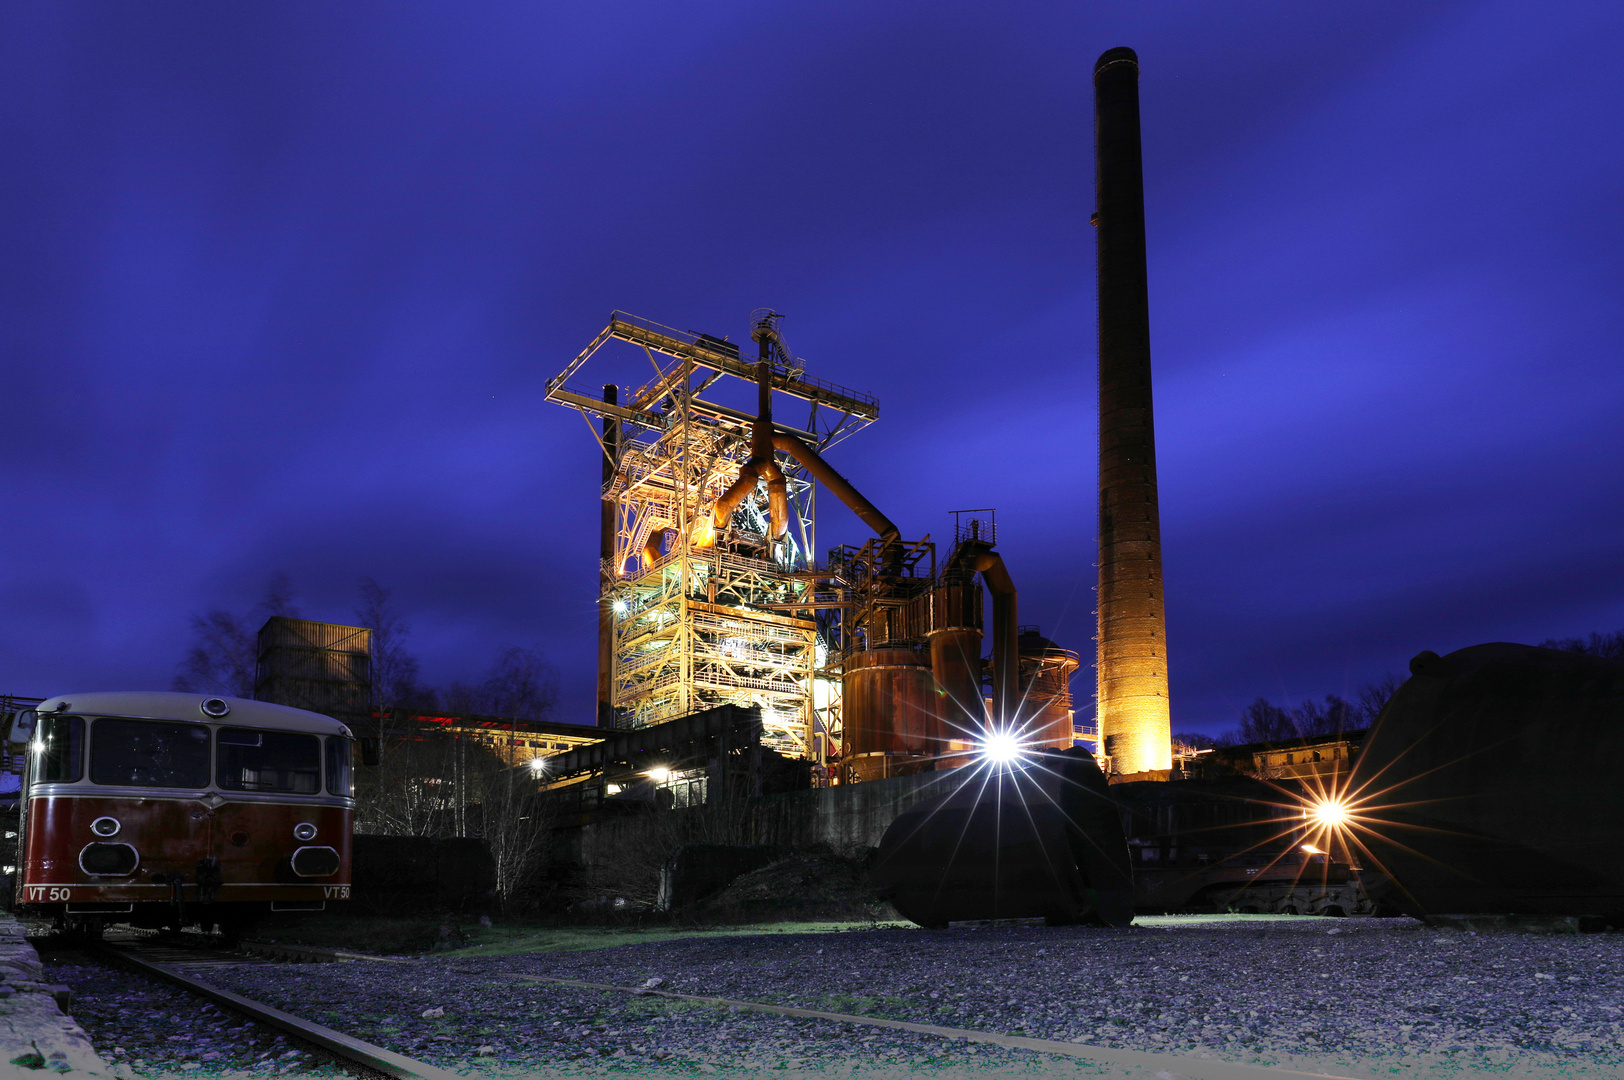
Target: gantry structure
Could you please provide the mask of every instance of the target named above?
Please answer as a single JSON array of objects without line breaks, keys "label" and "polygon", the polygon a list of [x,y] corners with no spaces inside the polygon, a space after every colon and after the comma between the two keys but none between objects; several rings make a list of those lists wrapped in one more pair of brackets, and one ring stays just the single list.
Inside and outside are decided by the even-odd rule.
[{"label": "gantry structure", "polygon": [[[840,744],[839,678],[831,669],[840,610],[818,594],[814,474],[826,483],[845,483],[821,459],[822,452],[878,419],[878,401],[869,395],[812,377],[784,344],[778,314],[764,308],[751,314],[749,355],[725,337],[682,331],[617,311],[603,330],[547,386],[547,400],[575,409],[584,417],[603,454],[600,617],[599,723],[638,728],[725,703],[761,707],[764,744],[786,755],[823,762]],[[611,352],[651,368],[649,380],[634,388],[587,377],[589,363],[609,364]],[[800,428],[774,419],[774,413],[805,423]]]}]

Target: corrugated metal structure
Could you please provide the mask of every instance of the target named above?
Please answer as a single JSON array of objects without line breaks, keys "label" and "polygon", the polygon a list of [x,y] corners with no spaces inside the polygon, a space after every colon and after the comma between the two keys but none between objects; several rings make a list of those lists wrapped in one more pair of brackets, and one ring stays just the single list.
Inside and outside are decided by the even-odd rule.
[{"label": "corrugated metal structure", "polygon": [[371,630],[364,628],[273,615],[259,631],[254,698],[329,715],[346,721],[361,734],[369,729],[361,722],[371,715]]}]

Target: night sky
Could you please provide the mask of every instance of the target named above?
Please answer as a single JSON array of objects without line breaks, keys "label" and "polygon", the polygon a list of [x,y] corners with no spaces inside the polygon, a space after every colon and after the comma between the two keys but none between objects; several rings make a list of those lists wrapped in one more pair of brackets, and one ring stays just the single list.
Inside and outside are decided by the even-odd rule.
[{"label": "night sky", "polygon": [[[202,610],[252,608],[275,571],[287,574],[305,617],[352,622],[362,575],[394,590],[429,682],[478,679],[502,646],[538,646],[560,670],[564,720],[592,721],[598,450],[577,415],[543,400],[543,385],[620,309],[681,328],[745,339],[752,308],[772,306],[810,374],[877,394],[882,419],[829,456],[908,535],[950,535],[952,508],[994,506],[1023,621],[1092,656],[1096,458],[1091,64],[1105,48],[1129,44],[1141,58],[1153,350],[1174,730],[1222,731],[1259,694],[1289,705],[1404,670],[1410,655],[1495,640],[1528,641],[1624,628],[1624,118],[1624,9],[1615,3],[869,3],[99,4],[7,2],[0,11],[0,693],[168,687]],[[867,538],[856,518],[825,497],[818,547]],[[643,382],[647,361],[630,356],[619,381]],[[1084,709],[1093,687],[1087,665],[1075,684]]]}]

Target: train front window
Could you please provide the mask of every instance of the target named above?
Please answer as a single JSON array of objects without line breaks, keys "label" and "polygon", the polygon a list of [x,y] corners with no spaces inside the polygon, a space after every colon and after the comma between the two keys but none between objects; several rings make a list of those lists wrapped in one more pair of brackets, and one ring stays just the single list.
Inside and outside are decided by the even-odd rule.
[{"label": "train front window", "polygon": [[354,792],[351,774],[351,767],[353,751],[351,740],[339,737],[327,737],[326,742],[326,756],[327,790],[330,794],[342,796],[353,796]]},{"label": "train front window", "polygon": [[217,785],[223,789],[308,794],[317,794],[320,789],[320,741],[315,735],[239,728],[219,728],[217,735]]},{"label": "train front window", "polygon": [[209,783],[209,731],[203,725],[155,721],[100,718],[93,725],[90,758],[90,777],[93,783],[104,785],[201,789]]},{"label": "train front window", "polygon": [[73,783],[81,778],[83,769],[84,721],[81,717],[56,714],[46,714],[39,717],[34,746],[40,758],[36,780],[42,783]]}]

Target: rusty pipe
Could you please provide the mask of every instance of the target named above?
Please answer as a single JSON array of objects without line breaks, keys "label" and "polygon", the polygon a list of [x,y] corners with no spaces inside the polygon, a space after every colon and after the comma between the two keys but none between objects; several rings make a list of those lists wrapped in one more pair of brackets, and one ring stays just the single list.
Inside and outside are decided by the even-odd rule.
[{"label": "rusty pipe", "polygon": [[993,656],[994,708],[992,722],[1007,728],[1015,722],[1019,704],[1019,671],[1017,601],[1016,589],[1001,557],[997,552],[987,551],[977,556],[974,565],[993,597]]},{"label": "rusty pipe", "polygon": [[724,527],[738,505],[757,485],[758,473],[754,461],[748,461],[740,467],[739,475],[735,482],[718,498],[713,506],[712,519],[714,527],[718,529]]},{"label": "rusty pipe", "polygon": [[778,432],[773,435],[773,446],[794,458],[831,492],[847,506],[887,544],[899,539],[900,532],[896,526],[811,447],[798,437],[784,432]]},{"label": "rusty pipe", "polygon": [[761,340],[761,358],[757,364],[755,374],[758,387],[758,408],[751,435],[751,456],[740,468],[738,478],[713,505],[712,522],[714,530],[723,528],[740,502],[764,479],[768,485],[770,534],[775,539],[783,536],[788,530],[789,505],[787,493],[787,481],[774,457],[770,340],[764,336]]},{"label": "rusty pipe", "polygon": [[665,534],[665,530],[652,530],[644,543],[643,554],[645,568],[652,567],[661,557],[662,553],[661,549]]}]

